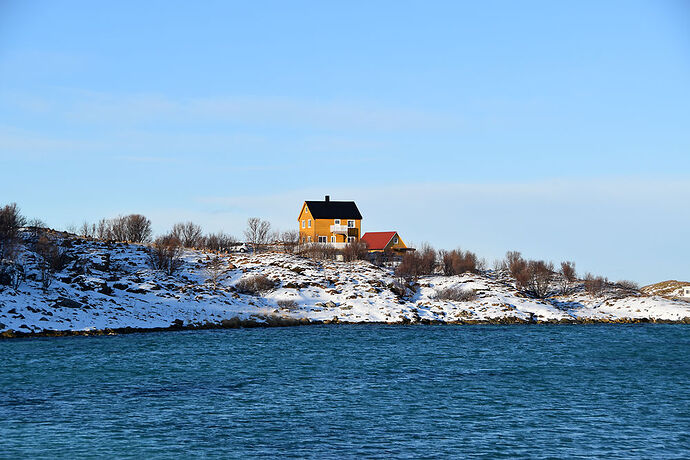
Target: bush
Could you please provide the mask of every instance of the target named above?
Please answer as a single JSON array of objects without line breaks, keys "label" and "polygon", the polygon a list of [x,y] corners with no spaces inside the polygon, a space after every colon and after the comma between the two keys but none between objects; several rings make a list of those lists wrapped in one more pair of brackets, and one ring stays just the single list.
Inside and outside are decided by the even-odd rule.
[{"label": "bush", "polygon": [[7,258],[14,259],[15,252],[20,240],[19,229],[24,226],[26,222],[25,218],[21,214],[15,202],[0,208],[0,260]]},{"label": "bush", "polygon": [[430,275],[435,272],[437,263],[437,253],[432,247],[427,244],[423,244],[421,248],[417,251],[409,252],[405,253],[401,262],[396,269],[395,274],[402,278],[410,280],[415,280],[424,275]]},{"label": "bush", "polygon": [[297,302],[291,299],[282,299],[277,301],[277,305],[282,308],[284,308],[290,310],[294,310],[298,308],[298,306]]},{"label": "bush", "polygon": [[628,280],[620,280],[615,283],[615,286],[625,291],[630,292],[635,292],[639,291],[639,286],[636,282]]},{"label": "bush", "polygon": [[359,260],[363,260],[367,258],[368,254],[368,250],[366,244],[361,241],[355,241],[347,244],[342,252],[344,260],[348,262]]},{"label": "bush", "polygon": [[549,262],[532,260],[528,261],[522,258],[521,254],[515,251],[511,251],[506,254],[505,260],[503,263],[507,268],[514,279],[517,288],[538,298],[546,298],[551,292],[551,279],[553,275],[554,268],[553,263]]},{"label": "bush", "polygon": [[478,271],[479,260],[475,254],[469,251],[458,250],[447,251],[443,250],[439,251],[439,257],[444,275],[448,276],[455,275],[467,272],[477,273]]},{"label": "bush", "polygon": [[67,253],[66,249],[62,247],[54,240],[42,234],[38,239],[34,245],[34,251],[41,257],[46,268],[51,272],[60,271],[65,268],[71,259]]},{"label": "bush", "polygon": [[202,228],[200,226],[190,221],[189,222],[179,223],[175,224],[172,229],[171,235],[179,240],[182,246],[188,248],[196,248],[201,247],[204,241]]},{"label": "bush", "polygon": [[220,252],[227,252],[236,242],[235,238],[220,231],[219,233],[207,235],[203,240],[203,247],[208,250]]},{"label": "bush", "polygon": [[567,261],[561,263],[561,268],[560,272],[561,278],[561,291],[563,294],[567,294],[571,292],[574,284],[577,280],[575,268],[575,263]]},{"label": "bush", "polygon": [[126,241],[137,243],[144,243],[149,242],[152,234],[151,223],[145,216],[138,214],[125,215],[110,219],[101,219],[98,224],[90,227],[88,223],[84,223],[79,231],[81,235],[87,237],[94,237],[101,240]]},{"label": "bush", "polygon": [[270,279],[267,276],[259,274],[260,275],[252,275],[241,278],[235,285],[235,287],[239,292],[252,295],[258,295],[261,293],[269,291],[275,288],[275,283]]},{"label": "bush", "polygon": [[599,276],[596,277],[589,273],[585,276],[584,284],[584,288],[587,293],[594,297],[601,295],[607,283],[607,279],[603,277]]},{"label": "bush", "polygon": [[477,295],[475,290],[466,290],[459,287],[448,287],[440,290],[436,292],[435,298],[440,300],[459,301],[472,301],[477,299]]},{"label": "bush", "polygon": [[178,239],[172,235],[166,235],[157,238],[148,250],[148,261],[151,268],[164,272],[168,275],[172,275],[181,267],[182,263],[181,255],[183,249]]},{"label": "bush", "polygon": [[19,286],[24,279],[25,275],[23,266],[18,263],[7,260],[0,260],[0,286],[10,286],[12,289],[17,290]]},{"label": "bush", "polygon": [[299,248],[299,254],[306,257],[318,260],[334,260],[339,253],[337,249],[332,246],[328,244],[312,243],[303,246]]}]

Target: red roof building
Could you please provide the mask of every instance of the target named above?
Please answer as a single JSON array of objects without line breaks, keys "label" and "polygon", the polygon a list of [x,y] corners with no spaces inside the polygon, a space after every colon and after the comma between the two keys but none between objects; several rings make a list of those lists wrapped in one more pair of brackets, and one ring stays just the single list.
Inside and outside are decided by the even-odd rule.
[{"label": "red roof building", "polygon": [[386,251],[403,252],[411,249],[407,247],[396,231],[390,231],[388,232],[368,232],[363,235],[361,239],[367,246],[369,252],[382,252]]}]

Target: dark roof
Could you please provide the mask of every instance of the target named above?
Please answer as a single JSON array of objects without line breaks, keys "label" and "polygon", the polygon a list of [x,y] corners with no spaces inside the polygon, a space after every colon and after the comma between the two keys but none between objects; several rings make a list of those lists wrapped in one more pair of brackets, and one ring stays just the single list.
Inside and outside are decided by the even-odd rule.
[{"label": "dark roof", "polygon": [[306,201],[306,204],[312,215],[315,219],[350,219],[361,220],[362,216],[357,207],[354,201]]}]

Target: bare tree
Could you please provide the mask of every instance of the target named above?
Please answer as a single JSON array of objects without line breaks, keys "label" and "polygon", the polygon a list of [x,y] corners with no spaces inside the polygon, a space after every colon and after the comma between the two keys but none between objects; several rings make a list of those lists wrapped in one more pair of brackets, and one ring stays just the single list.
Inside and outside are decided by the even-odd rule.
[{"label": "bare tree", "polygon": [[112,225],[111,220],[107,219],[101,219],[96,226],[95,235],[96,238],[103,241],[115,239],[113,238]]},{"label": "bare tree", "polygon": [[89,224],[86,220],[82,225],[79,230],[79,235],[85,238],[92,238],[95,236],[96,232],[96,225],[94,224]]},{"label": "bare tree", "polygon": [[475,253],[468,251],[463,251],[459,249],[450,251],[442,250],[438,252],[441,265],[444,275],[449,276],[469,272],[475,273],[478,272],[479,260]]},{"label": "bare tree", "polygon": [[539,298],[546,298],[550,293],[550,282],[554,267],[553,263],[541,261],[531,261],[528,263],[529,283],[528,282],[529,289],[533,295]]},{"label": "bare tree", "polygon": [[182,263],[181,254],[182,256],[182,247],[179,240],[174,235],[166,235],[156,238],[150,248],[148,255],[149,264],[153,269],[161,271],[169,275],[173,274],[181,267]]},{"label": "bare tree", "polygon": [[182,246],[189,248],[196,248],[201,246],[203,241],[203,232],[200,226],[190,221],[186,222],[178,223],[173,226],[172,235],[176,237],[181,242]]},{"label": "bare tree", "polygon": [[589,273],[587,273],[585,277],[584,284],[585,291],[593,297],[601,295],[607,283],[606,278],[599,276],[596,277]]},{"label": "bare tree", "polygon": [[266,244],[268,241],[268,237],[270,233],[271,225],[268,221],[264,221],[257,217],[248,218],[246,231],[244,231],[244,235],[248,243],[252,245],[253,250],[256,252],[260,246]]},{"label": "bare tree", "polygon": [[13,259],[20,240],[20,236],[19,232],[20,228],[24,226],[26,222],[25,218],[22,216],[15,202],[0,208],[0,260],[6,258]]},{"label": "bare tree", "polygon": [[128,237],[126,218],[123,216],[119,216],[110,220],[110,236],[112,240],[119,241],[127,241]]},{"label": "bare tree", "polygon": [[203,240],[203,244],[204,248],[208,250],[221,252],[222,251],[227,251],[236,243],[236,239],[232,236],[226,234],[222,232],[207,235]]},{"label": "bare tree", "polygon": [[152,234],[151,221],[144,216],[139,214],[132,214],[124,217],[124,224],[126,235],[126,240],[131,242],[140,243],[145,243],[149,241]]},{"label": "bare tree", "polygon": [[295,230],[291,230],[289,231],[285,231],[280,234],[280,240],[284,251],[288,253],[293,253],[295,250],[299,242],[299,232]]},{"label": "bare tree", "polygon": [[208,262],[205,268],[205,272],[207,276],[207,280],[212,286],[213,290],[216,290],[219,279],[225,270],[225,265],[223,259],[217,256],[215,256]]},{"label": "bare tree", "polygon": [[570,261],[566,261],[561,263],[560,275],[561,275],[561,292],[564,294],[568,294],[572,291],[574,284],[577,280],[575,267],[575,263]]}]

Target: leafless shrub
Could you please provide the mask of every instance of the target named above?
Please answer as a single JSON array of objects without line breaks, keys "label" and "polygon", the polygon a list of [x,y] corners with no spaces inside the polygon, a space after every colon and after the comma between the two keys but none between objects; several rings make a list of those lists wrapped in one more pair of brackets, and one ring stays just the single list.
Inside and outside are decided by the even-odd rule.
[{"label": "leafless shrub", "polygon": [[[510,251],[506,253],[504,264],[510,273],[516,280],[520,280],[527,281],[525,274],[523,273],[527,267],[527,263],[522,257],[520,252],[516,251]],[[522,284],[518,282],[519,285]]]},{"label": "leafless shrub", "polygon": [[126,241],[137,243],[145,243],[149,241],[152,234],[151,221],[144,216],[139,214],[132,214],[124,217],[124,221],[126,233]]},{"label": "leafless shrub", "polygon": [[520,253],[516,251],[509,251],[506,255],[503,265],[507,268],[511,275],[515,280],[516,287],[525,292],[539,298],[544,298],[551,294],[551,280],[554,270],[553,262],[537,261],[533,260],[527,261],[523,259]]},{"label": "leafless shrub", "polygon": [[94,237],[102,241],[112,240],[114,238],[112,237],[111,220],[109,219],[101,219],[96,225]]},{"label": "leafless shrub", "polygon": [[463,289],[459,287],[449,287],[437,291],[435,297],[435,298],[440,300],[459,301],[471,301],[476,300],[477,296],[476,291],[471,289],[467,290]]},{"label": "leafless shrub", "polygon": [[634,293],[639,291],[639,286],[636,282],[628,280],[620,280],[615,283],[615,286],[621,289],[630,293]]},{"label": "leafless shrub", "polygon": [[339,253],[339,251],[331,245],[318,243],[311,243],[299,247],[299,254],[305,257],[317,260],[334,260]]},{"label": "leafless shrub", "polygon": [[183,249],[178,239],[170,234],[155,239],[148,251],[148,261],[151,268],[161,271],[169,275],[173,275],[182,265],[182,261],[181,257]]},{"label": "leafless shrub", "polygon": [[203,241],[203,247],[208,250],[220,252],[227,252],[237,241],[233,236],[226,234],[222,232],[219,232],[214,234],[210,234],[205,237]]},{"label": "leafless shrub", "polygon": [[190,221],[175,224],[172,229],[171,235],[178,239],[183,247],[190,248],[197,248],[202,245],[203,237],[203,232],[200,226]]},{"label": "leafless shrub", "polygon": [[561,274],[561,292],[564,294],[569,294],[572,290],[577,279],[575,267],[575,263],[570,261],[566,261],[561,263],[560,276]]},{"label": "leafless shrub", "polygon": [[415,280],[424,275],[429,275],[435,272],[437,261],[437,253],[432,247],[427,244],[423,244],[419,250],[405,253],[401,262],[396,269],[395,274],[399,277],[409,280]]},{"label": "leafless shrub", "polygon": [[207,281],[211,284],[214,291],[217,287],[218,282],[226,267],[224,260],[217,256],[212,258],[206,265],[204,269],[205,273],[206,273]]},{"label": "leafless shrub", "polygon": [[15,261],[5,260],[0,260],[0,286],[8,286],[16,291],[25,277],[24,267],[19,263]]},{"label": "leafless shrub", "polygon": [[94,238],[96,235],[96,225],[94,224],[89,224],[89,223],[85,221],[82,225],[79,230],[79,235],[85,238]]},{"label": "leafless shrub", "polygon": [[271,224],[267,221],[264,221],[257,217],[248,218],[246,231],[245,229],[244,234],[247,241],[252,247],[255,252],[259,250],[260,246],[268,243],[269,236],[271,228]]},{"label": "leafless shrub", "polygon": [[291,299],[281,299],[277,301],[277,305],[281,308],[283,308],[289,310],[294,310],[298,308],[298,306],[297,302]]},{"label": "leafless shrub", "polygon": [[79,234],[86,237],[94,237],[101,240],[108,241],[127,241],[137,243],[145,243],[149,242],[152,234],[151,223],[145,216],[138,214],[132,214],[125,216],[120,216],[110,219],[101,219],[97,224],[90,226],[85,222],[79,230]]},{"label": "leafless shrub", "polygon": [[295,230],[280,232],[279,239],[283,248],[284,252],[289,253],[294,253],[297,248],[299,241],[299,232]]},{"label": "leafless shrub", "polygon": [[589,294],[594,297],[598,296],[602,294],[606,286],[607,282],[606,278],[599,276],[596,277],[589,273],[586,274],[584,281],[584,285],[585,291]]},{"label": "leafless shrub", "polygon": [[275,283],[265,275],[260,274],[256,275],[252,275],[241,278],[235,285],[235,287],[239,292],[252,295],[257,295],[271,290],[275,288]]},{"label": "leafless shrub", "polygon": [[478,271],[479,260],[475,254],[469,251],[463,251],[459,249],[450,251],[442,250],[439,251],[439,257],[443,274],[447,276],[455,275],[467,272],[477,273]]},{"label": "leafless shrub", "polygon": [[42,264],[51,272],[61,271],[65,268],[71,259],[68,254],[65,248],[60,246],[60,244],[53,239],[45,235],[41,235],[34,245],[34,250],[42,259]]},{"label": "leafless shrub", "polygon": [[541,261],[531,261],[528,263],[529,279],[529,289],[534,296],[540,298],[546,298],[550,293],[550,283],[554,268],[553,263]]},{"label": "leafless shrub", "polygon": [[363,260],[367,258],[368,252],[367,247],[365,243],[361,241],[349,242],[342,251],[343,257],[346,262],[350,262],[358,260]]},{"label": "leafless shrub", "polygon": [[20,241],[19,229],[26,224],[26,219],[22,216],[15,202],[0,208],[0,260],[7,258],[14,259],[17,247]]}]

